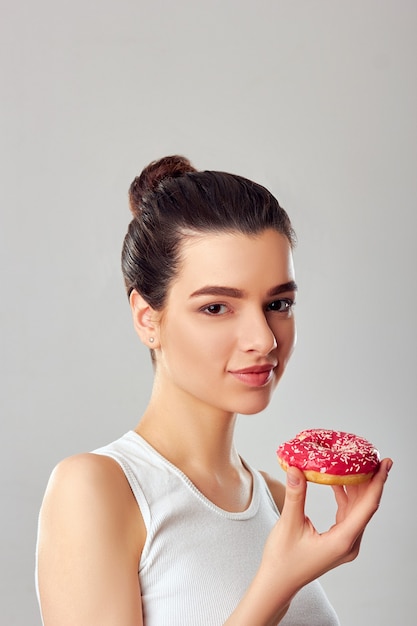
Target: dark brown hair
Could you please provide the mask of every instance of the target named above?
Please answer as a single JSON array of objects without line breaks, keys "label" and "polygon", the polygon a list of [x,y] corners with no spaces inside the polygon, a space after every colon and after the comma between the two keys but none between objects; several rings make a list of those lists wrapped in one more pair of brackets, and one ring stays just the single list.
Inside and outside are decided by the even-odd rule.
[{"label": "dark brown hair", "polygon": [[215,171],[197,171],[186,157],[176,155],[162,158],[149,164],[132,183],[129,190],[129,200],[133,217],[124,240],[122,255],[122,269],[128,296],[135,288],[153,309],[159,310],[163,308],[169,287],[179,268],[181,243],[187,237],[197,233],[234,232],[255,235],[271,227],[286,236],[291,246],[295,245],[295,236],[288,215],[275,198],[266,188],[241,176]]}]

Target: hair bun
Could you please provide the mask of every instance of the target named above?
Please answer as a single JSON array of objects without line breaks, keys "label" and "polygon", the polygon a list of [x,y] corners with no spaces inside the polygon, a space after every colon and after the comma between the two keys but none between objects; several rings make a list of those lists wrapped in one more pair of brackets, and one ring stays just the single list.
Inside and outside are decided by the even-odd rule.
[{"label": "hair bun", "polygon": [[133,180],[129,190],[129,199],[131,211],[135,217],[141,212],[141,208],[144,197],[149,193],[157,189],[161,182],[168,178],[174,178],[179,177],[189,172],[195,172],[197,171],[186,157],[178,155],[164,157],[154,161],[144,168],[140,175]]}]

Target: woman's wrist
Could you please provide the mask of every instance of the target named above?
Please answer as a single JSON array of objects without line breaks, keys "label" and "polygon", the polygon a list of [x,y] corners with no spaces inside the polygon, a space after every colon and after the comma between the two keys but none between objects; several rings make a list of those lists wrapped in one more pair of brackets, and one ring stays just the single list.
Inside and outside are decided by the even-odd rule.
[{"label": "woman's wrist", "polygon": [[276,626],[282,619],[288,610],[291,601],[298,589],[290,590],[286,580],[282,580],[280,585],[277,580],[276,574],[268,573],[261,567],[236,609],[224,625],[227,626]]}]

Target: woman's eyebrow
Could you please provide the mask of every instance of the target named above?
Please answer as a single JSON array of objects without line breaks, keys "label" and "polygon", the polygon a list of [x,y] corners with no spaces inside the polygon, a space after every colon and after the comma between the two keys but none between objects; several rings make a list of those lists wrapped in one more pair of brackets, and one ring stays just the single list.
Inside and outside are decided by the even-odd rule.
[{"label": "woman's eyebrow", "polygon": [[297,291],[298,289],[297,284],[293,281],[289,281],[289,282],[278,285],[274,287],[268,291],[268,296],[273,296],[278,295],[284,292],[293,291]]},{"label": "woman's eyebrow", "polygon": [[[231,287],[216,285],[207,285],[195,291],[190,296],[190,298],[207,295],[214,296],[223,296],[241,299],[246,297],[247,293],[243,290]],[[273,296],[278,295],[284,292],[293,291],[297,291],[297,285],[293,280],[288,282],[275,286],[268,291],[267,296]]]},{"label": "woman's eyebrow", "polygon": [[235,288],[225,286],[215,285],[207,285],[193,292],[190,296],[190,298],[198,296],[207,295],[218,296],[225,296],[235,298],[245,298],[246,292],[242,290]]}]

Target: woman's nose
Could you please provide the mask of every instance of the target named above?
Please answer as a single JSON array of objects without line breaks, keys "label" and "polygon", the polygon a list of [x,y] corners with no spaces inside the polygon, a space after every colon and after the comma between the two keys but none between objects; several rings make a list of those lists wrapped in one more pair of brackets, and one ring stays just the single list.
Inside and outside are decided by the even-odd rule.
[{"label": "woman's nose", "polygon": [[240,340],[240,346],[243,351],[253,351],[266,356],[268,354],[277,347],[277,342],[276,337],[268,323],[264,312],[253,314],[247,317],[242,325]]}]

